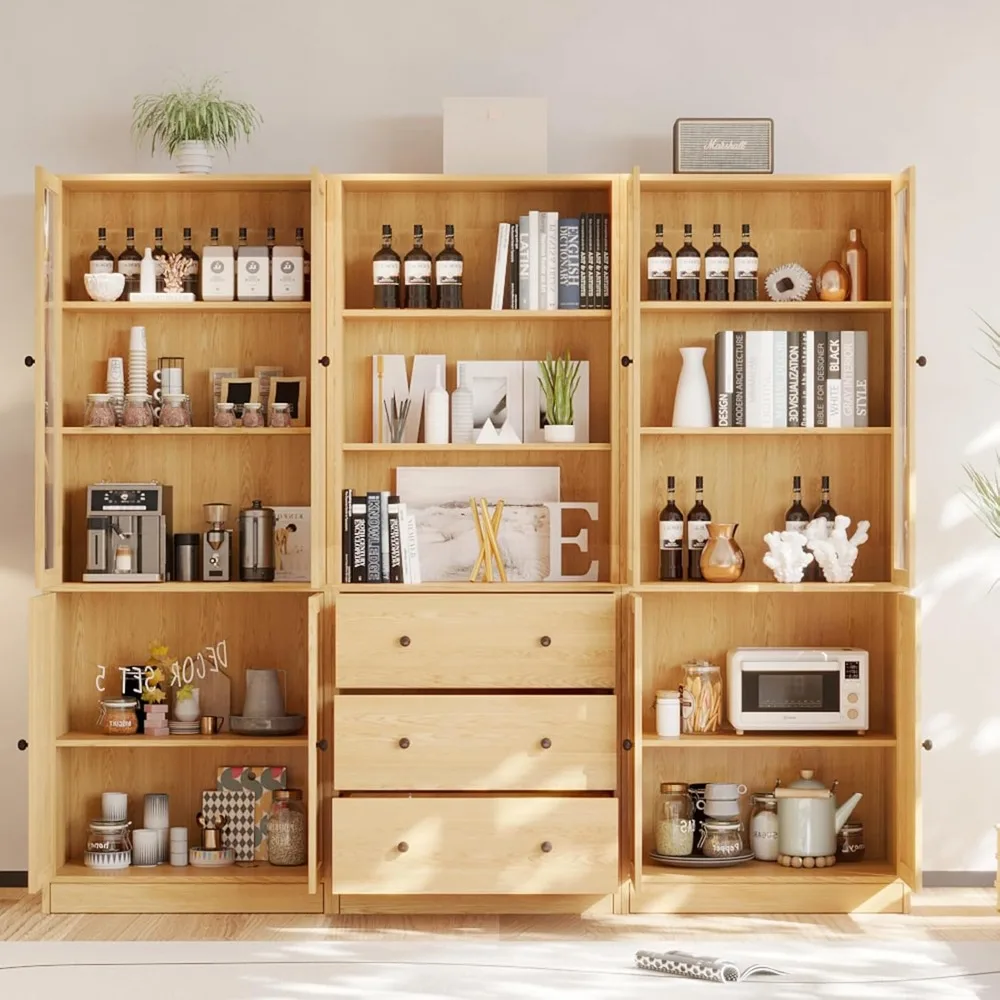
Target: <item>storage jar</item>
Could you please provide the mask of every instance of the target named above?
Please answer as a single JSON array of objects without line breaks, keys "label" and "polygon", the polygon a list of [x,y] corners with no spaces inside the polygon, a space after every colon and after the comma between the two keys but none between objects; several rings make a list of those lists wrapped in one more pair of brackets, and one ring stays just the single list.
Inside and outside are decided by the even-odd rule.
[{"label": "storage jar", "polygon": [[243,405],[242,424],[243,428],[258,428],[264,426],[264,418],[262,412],[262,404],[249,402]]},{"label": "storage jar", "polygon": [[236,426],[235,408],[235,404],[228,402],[219,402],[215,404],[214,422],[214,426],[218,428],[231,428]]},{"label": "storage jar", "polygon": [[737,820],[726,820],[706,819],[703,824],[700,848],[703,855],[709,858],[725,858],[735,856],[743,852],[742,824]]},{"label": "storage jar", "polygon": [[680,736],[680,693],[674,690],[656,691],[656,733],[662,738],[676,738]]},{"label": "storage jar", "polygon": [[660,789],[661,793],[656,816],[655,831],[656,850],[658,854],[669,856],[689,856],[694,850],[694,811],[687,783],[669,782],[661,784]]},{"label": "storage jar", "polygon": [[682,718],[682,733],[687,734],[700,734],[717,732],[721,723],[722,703],[722,684],[720,667],[703,661],[695,661],[684,665],[685,676],[683,685],[681,706]]},{"label": "storage jar", "polygon": [[863,824],[856,822],[848,822],[842,827],[838,836],[837,860],[842,863],[856,863],[864,860],[865,854],[865,838]]},{"label": "storage jar", "polygon": [[762,861],[776,861],[778,856],[778,829],[777,798],[771,793],[756,793],[752,795],[753,811],[750,823],[750,833],[751,847],[756,859]]},{"label": "storage jar", "polygon": [[160,416],[160,426],[166,428],[178,428],[191,426],[191,419],[189,405],[189,396],[182,394],[164,394]]},{"label": "storage jar", "polygon": [[101,732],[107,735],[120,735],[125,736],[135,734],[138,730],[137,700],[133,698],[118,698],[116,699],[105,699],[100,702],[100,711],[97,724]]},{"label": "storage jar", "polygon": [[109,854],[126,851],[131,851],[132,847],[130,833],[131,822],[124,821],[97,819],[89,821],[87,852]]},{"label": "storage jar", "polygon": [[130,428],[152,427],[154,423],[154,417],[149,395],[144,393],[131,393],[126,395],[126,401],[122,419],[123,426]]},{"label": "storage jar", "polygon": [[275,790],[269,814],[267,835],[269,860],[272,865],[281,866],[298,866],[306,864],[308,843],[307,830],[307,818],[301,790],[297,789]]},{"label": "storage jar", "polygon": [[85,412],[85,426],[92,427],[111,428],[116,426],[117,418],[110,394],[104,393],[93,393],[88,395]]},{"label": "storage jar", "polygon": [[271,403],[269,410],[269,425],[273,428],[286,428],[292,426],[292,420],[289,403],[284,402]]}]

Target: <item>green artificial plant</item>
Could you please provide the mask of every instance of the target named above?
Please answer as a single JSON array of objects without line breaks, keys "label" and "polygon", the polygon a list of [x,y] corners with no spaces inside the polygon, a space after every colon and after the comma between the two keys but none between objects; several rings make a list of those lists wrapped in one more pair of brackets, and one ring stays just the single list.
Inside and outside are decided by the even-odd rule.
[{"label": "green artificial plant", "polygon": [[187,85],[163,94],[137,96],[133,103],[132,133],[139,145],[148,138],[153,155],[159,146],[172,156],[183,141],[203,141],[209,148],[229,151],[241,138],[247,140],[263,119],[250,103],[223,99],[220,79],[213,77],[205,81],[197,91]]},{"label": "green artificial plant", "polygon": [[[964,467],[971,484],[966,492],[981,520],[993,535],[1000,540],[1000,468],[987,475],[968,465]],[[989,354],[981,355],[994,369],[1000,371],[1000,332],[980,317],[983,324],[982,331],[986,336],[989,343]],[[1000,466],[1000,455],[998,455],[998,466]]]},{"label": "green artificial plant", "polygon": [[545,396],[548,423],[554,425],[572,425],[574,421],[573,400],[580,381],[580,361],[570,361],[570,353],[568,348],[565,355],[554,358],[549,354],[544,362],[540,363],[539,383]]}]

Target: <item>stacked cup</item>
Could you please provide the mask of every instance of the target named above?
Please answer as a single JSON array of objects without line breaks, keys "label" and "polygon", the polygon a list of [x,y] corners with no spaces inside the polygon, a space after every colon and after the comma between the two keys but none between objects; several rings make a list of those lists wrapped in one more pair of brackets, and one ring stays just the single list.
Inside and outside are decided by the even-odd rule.
[{"label": "stacked cup", "polygon": [[117,420],[120,426],[124,408],[125,382],[124,360],[120,357],[110,357],[107,364],[106,391],[111,398],[111,404],[115,412]]},{"label": "stacked cup", "polygon": [[705,816],[711,819],[732,819],[737,820],[741,818],[741,797],[747,794],[747,786],[743,784],[731,783],[710,782],[705,785],[704,799],[702,806]]},{"label": "stacked cup", "polygon": [[144,801],[144,829],[156,831],[158,839],[157,860],[158,865],[167,862],[169,854],[169,798],[167,794],[162,793],[146,794]]},{"label": "stacked cup", "polygon": [[170,853],[170,866],[181,867],[188,865],[188,831],[186,827],[172,827],[169,831]]},{"label": "stacked cup", "polygon": [[145,326],[132,326],[130,333],[129,363],[128,378],[128,392],[132,394],[139,393],[148,394],[148,358]]},{"label": "stacked cup", "polygon": [[132,864],[137,867],[154,867],[158,864],[159,844],[159,832],[155,830],[141,828],[133,831],[132,841],[133,845],[133,853]]},{"label": "stacked cup", "polygon": [[118,792],[103,792],[102,797],[102,816],[104,820],[115,822],[127,822],[128,798],[126,793]]}]

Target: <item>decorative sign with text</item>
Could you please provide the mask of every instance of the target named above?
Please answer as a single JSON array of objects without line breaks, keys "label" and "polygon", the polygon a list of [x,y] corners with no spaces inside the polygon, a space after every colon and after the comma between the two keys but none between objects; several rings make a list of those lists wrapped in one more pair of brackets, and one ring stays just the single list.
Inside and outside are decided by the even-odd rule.
[{"label": "decorative sign with text", "polygon": [[[204,679],[208,673],[226,672],[228,666],[227,645],[224,639],[215,644],[207,646],[201,651],[174,661],[170,668],[169,686],[179,688],[185,685],[193,684],[196,679]],[[147,665],[145,666],[129,666],[117,668],[121,675],[121,689],[124,690],[127,678],[131,676],[146,691],[151,691],[154,686],[150,681],[158,667]],[[95,683],[98,693],[105,694],[108,668],[104,665],[98,663]]]}]

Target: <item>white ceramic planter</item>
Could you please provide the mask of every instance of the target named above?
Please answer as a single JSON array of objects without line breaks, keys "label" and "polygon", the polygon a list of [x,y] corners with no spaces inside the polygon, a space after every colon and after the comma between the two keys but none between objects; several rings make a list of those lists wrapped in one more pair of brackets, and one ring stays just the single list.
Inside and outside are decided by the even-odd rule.
[{"label": "white ceramic planter", "polygon": [[556,425],[548,424],[543,428],[544,436],[544,440],[548,443],[553,443],[566,444],[575,442],[575,425]]},{"label": "white ceramic planter", "polygon": [[198,141],[185,141],[180,143],[175,156],[175,162],[178,171],[184,173],[197,173],[206,174],[212,172],[213,156],[204,142]]}]

